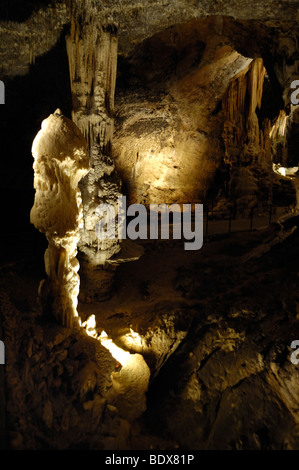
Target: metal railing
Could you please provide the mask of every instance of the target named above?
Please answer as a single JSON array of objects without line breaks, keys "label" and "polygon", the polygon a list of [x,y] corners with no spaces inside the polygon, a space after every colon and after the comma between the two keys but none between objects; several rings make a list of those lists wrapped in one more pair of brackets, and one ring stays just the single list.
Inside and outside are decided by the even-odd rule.
[{"label": "metal railing", "polygon": [[241,231],[250,231],[265,228],[283,216],[291,211],[290,207],[280,207],[272,205],[263,206],[262,208],[257,207],[244,211],[243,208],[239,208],[236,206],[226,209],[215,209],[213,204],[208,205],[204,205],[204,236],[214,235],[222,233],[229,233]]},{"label": "metal railing", "polygon": [[[225,209],[216,209],[214,204],[203,204],[203,239],[215,236],[239,232],[248,232],[261,229],[266,228],[283,216],[291,212],[291,208],[287,206],[264,205],[263,207],[256,207],[249,210],[244,210],[244,208],[235,206]],[[173,237],[174,230],[176,226],[173,223],[172,215],[170,215],[169,232],[169,238],[164,240],[161,236],[161,228],[159,225],[158,238],[151,239],[149,227],[150,220],[148,218],[148,229],[147,227],[148,238],[144,240],[136,239],[137,243],[157,245],[155,244],[165,243],[178,244],[184,242],[183,230],[181,225],[181,238],[175,240]],[[195,220],[194,213],[192,213],[192,218],[191,229],[195,230]],[[159,221],[161,220],[159,216]]]}]

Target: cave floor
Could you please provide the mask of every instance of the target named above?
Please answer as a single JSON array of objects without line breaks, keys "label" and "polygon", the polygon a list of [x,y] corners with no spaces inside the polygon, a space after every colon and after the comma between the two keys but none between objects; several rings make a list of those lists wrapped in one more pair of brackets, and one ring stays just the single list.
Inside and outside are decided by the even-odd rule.
[{"label": "cave floor", "polygon": [[[284,375],[286,383],[290,384],[298,374],[296,367],[289,361],[291,343],[299,333],[298,323],[299,307],[297,266],[298,246],[297,231],[276,245],[278,226],[274,224],[266,229],[205,238],[202,249],[196,252],[185,251],[180,243],[174,242],[146,244],[144,255],[137,261],[121,264],[117,269],[114,290],[109,299],[95,303],[79,302],[78,311],[83,321],[94,313],[99,333],[104,329],[115,343],[124,348],[123,335],[135,331],[149,348],[130,348],[132,353],[142,353],[151,371],[150,385],[147,394],[147,410],[132,423],[122,412],[116,420],[112,407],[101,425],[97,420],[92,424],[101,430],[98,434],[101,444],[89,438],[91,431],[82,428],[77,436],[70,418],[59,417],[63,413],[56,404],[59,379],[73,377],[74,359],[66,349],[75,346],[68,329],[63,329],[47,318],[42,321],[37,301],[38,285],[44,274],[39,251],[34,256],[4,263],[1,267],[1,292],[6,294],[7,303],[1,308],[4,319],[4,339],[11,336],[8,309],[15,313],[25,327],[14,344],[8,344],[8,358],[10,348],[16,347],[18,356],[15,363],[32,364],[34,354],[27,351],[29,334],[34,337],[37,328],[55,330],[54,339],[44,345],[45,349],[59,346],[59,355],[63,372],[54,371],[49,391],[31,403],[28,397],[41,388],[40,364],[24,377],[19,370],[9,374],[6,386],[7,393],[9,446],[13,448],[71,448],[79,441],[83,448],[126,449],[172,448],[193,449],[233,449],[296,448],[298,441],[294,429],[298,427],[298,407],[293,403],[298,385],[284,389],[283,385],[274,383]],[[94,391],[84,394],[81,389],[80,400],[72,394],[71,415],[74,408],[84,423],[86,409],[97,410],[101,400]],[[15,417],[17,408],[12,390],[20,376],[26,398],[22,410],[23,418]],[[109,375],[115,366],[101,350],[102,357],[107,365],[105,389],[109,388]],[[234,422],[228,409],[233,401],[240,419]],[[36,348],[35,364],[42,355],[43,344],[41,339]],[[256,418],[246,425],[252,407],[258,409]],[[242,405],[238,392],[250,398],[247,408]],[[24,438],[27,425],[30,429],[31,439]],[[251,389],[261,403],[252,402]],[[268,394],[267,405],[262,397],[263,393]],[[60,434],[68,430],[67,437],[61,438]],[[227,425],[231,430],[222,437]],[[55,361],[55,368],[60,368],[60,362]],[[30,413],[30,426],[25,414]],[[57,341],[58,332],[62,339]],[[19,347],[25,342],[26,348]]]},{"label": "cave floor", "polygon": [[[187,308],[208,306],[217,302],[228,302],[240,293],[244,286],[257,283],[252,262],[247,266],[246,256],[261,245],[265,245],[275,237],[276,230],[275,225],[269,228],[251,232],[247,231],[226,235],[212,236],[205,240],[201,250],[195,251],[185,251],[182,242],[169,241],[143,244],[145,251],[143,256],[137,261],[122,264],[117,268],[114,290],[110,298],[101,302],[91,303],[79,302],[78,310],[83,321],[94,313],[96,318],[98,329],[103,329],[114,335],[119,334],[119,330],[127,329],[146,330],[152,325],[156,315],[156,307],[161,313],[161,308],[172,305],[183,306]],[[261,296],[267,303],[267,295],[273,296],[273,291],[268,292],[261,283],[255,292]],[[279,269],[283,269],[288,267],[280,265]]]}]

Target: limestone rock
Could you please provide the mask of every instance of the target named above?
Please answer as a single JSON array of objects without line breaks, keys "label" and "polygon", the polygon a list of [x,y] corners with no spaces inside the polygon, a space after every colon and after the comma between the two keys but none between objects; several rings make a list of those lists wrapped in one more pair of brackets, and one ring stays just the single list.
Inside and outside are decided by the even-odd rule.
[{"label": "limestone rock", "polygon": [[41,129],[35,138],[32,147],[33,159],[35,198],[30,217],[31,222],[35,227],[46,235],[49,245],[45,253],[45,268],[48,278],[40,284],[39,294],[44,305],[64,326],[72,326],[73,322],[78,315],[77,310],[77,300],[79,292],[79,277],[78,273],[79,265],[76,257],[79,238],[79,228],[82,223],[82,203],[80,190],[78,184],[82,177],[88,172],[89,162],[85,139],[75,124],[70,120],[62,115],[60,109],[43,121]]}]

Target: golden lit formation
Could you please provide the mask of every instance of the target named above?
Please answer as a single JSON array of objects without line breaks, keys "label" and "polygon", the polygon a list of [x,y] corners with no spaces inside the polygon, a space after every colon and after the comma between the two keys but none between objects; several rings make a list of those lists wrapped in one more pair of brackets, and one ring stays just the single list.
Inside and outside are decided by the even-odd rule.
[{"label": "golden lit formation", "polygon": [[42,122],[41,129],[35,138],[32,146],[35,195],[34,205],[31,210],[30,219],[37,229],[46,234],[49,245],[45,253],[45,269],[48,279],[42,281],[39,288],[39,294],[45,309],[50,311],[59,321],[63,326],[74,326],[78,320],[77,306],[80,282],[78,273],[79,265],[77,258],[77,245],[80,238],[79,229],[82,224],[83,214],[81,195],[78,183],[89,170],[89,161],[85,139],[75,124],[63,115],[59,109]]}]

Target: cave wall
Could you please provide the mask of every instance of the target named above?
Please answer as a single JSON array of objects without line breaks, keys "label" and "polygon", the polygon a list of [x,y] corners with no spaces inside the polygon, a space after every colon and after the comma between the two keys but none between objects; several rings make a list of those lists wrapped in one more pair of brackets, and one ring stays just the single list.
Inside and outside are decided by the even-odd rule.
[{"label": "cave wall", "polygon": [[[103,200],[110,198],[113,191],[125,193],[133,202],[194,202],[217,196],[218,190],[227,188],[227,146],[225,107],[230,82],[246,69],[252,59],[263,59],[266,75],[263,92],[269,91],[271,105],[259,106],[259,113],[253,112],[249,121],[255,120],[248,132],[256,132],[258,119],[260,146],[269,159],[269,134],[282,110],[287,113],[290,141],[272,145],[273,158],[282,162],[289,146],[293,155],[291,164],[296,164],[296,118],[290,102],[290,84],[298,72],[297,20],[298,12],[294,2],[252,2],[248,5],[241,2],[208,2],[192,3],[181,0],[173,2],[161,1],[132,3],[127,1],[115,4],[105,2],[69,0],[33,6],[28,2],[24,2],[22,12],[17,16],[13,7],[19,2],[4,2],[0,11],[2,40],[1,57],[1,77],[6,78],[25,75],[38,59],[66,37],[72,94],[73,118],[88,138],[93,161],[99,153],[101,164],[91,172],[92,185],[96,185],[108,175],[109,183],[102,184],[99,194],[91,196],[83,191],[84,206],[91,219],[98,199]],[[98,256],[92,231],[85,227],[81,237],[84,256]],[[118,244],[109,244],[101,249],[107,259],[119,250]],[[124,184],[121,191],[119,176]],[[116,102],[114,111],[114,95],[116,91]],[[252,137],[244,135],[242,141]],[[119,174],[114,173],[114,163]]]},{"label": "cave wall", "polygon": [[[113,153],[118,170],[127,186],[132,200],[148,204],[152,203],[195,202],[201,201],[212,183],[215,171],[223,159],[223,145],[220,137],[223,124],[223,116],[219,106],[219,102],[230,81],[251,60],[242,56],[226,41],[221,41],[222,18],[200,20],[170,28],[146,41],[138,48],[130,60],[120,64],[120,78],[116,96],[116,129],[113,144]],[[125,91],[121,92],[123,82]]]},{"label": "cave wall", "polygon": [[284,26],[278,23],[269,26],[253,20],[247,21],[218,16],[194,20],[171,27],[147,39],[126,57],[120,57],[116,96],[115,133],[113,143],[113,153],[116,166],[124,183],[125,190],[132,201],[144,203],[202,202],[211,201],[221,205],[229,203],[251,208],[260,205],[264,206],[272,204],[273,190],[272,160],[286,165],[290,132],[285,129],[293,129],[289,88],[298,66],[297,48],[292,48],[289,71],[280,71],[281,35],[285,35]]}]

